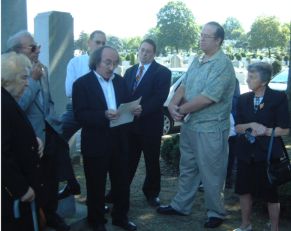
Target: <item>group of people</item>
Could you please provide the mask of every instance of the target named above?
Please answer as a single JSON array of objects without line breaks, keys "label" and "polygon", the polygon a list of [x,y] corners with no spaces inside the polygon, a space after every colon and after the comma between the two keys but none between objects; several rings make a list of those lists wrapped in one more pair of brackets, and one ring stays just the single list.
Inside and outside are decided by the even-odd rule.
[{"label": "group of people", "polygon": [[[168,95],[171,81],[171,73],[169,69],[155,61],[156,45],[152,39],[146,39],[141,42],[138,52],[139,63],[130,67],[122,77],[115,72],[120,60],[118,52],[113,48],[106,45],[106,34],[101,31],[94,31],[90,36],[88,42],[89,53],[74,58],[68,63],[65,87],[66,93],[70,100],[60,122],[54,115],[46,67],[37,60],[40,49],[29,32],[20,32],[10,38],[8,42],[9,53],[3,54],[1,59],[2,133],[2,222],[2,230],[33,230],[34,216],[31,212],[32,204],[36,204],[37,221],[42,217],[46,217],[46,224],[59,231],[71,229],[56,212],[58,198],[68,195],[80,193],[80,187],[75,177],[69,155],[68,141],[77,130],[81,129],[81,147],[87,192],[87,221],[94,231],[106,231],[106,201],[114,204],[111,210],[112,224],[127,230],[137,230],[137,226],[127,217],[130,206],[130,186],[135,174],[142,152],[145,160],[146,172],[142,190],[149,205],[157,209],[158,214],[169,215],[189,215],[192,210],[196,193],[201,182],[203,183],[207,218],[204,228],[214,228],[222,224],[226,216],[223,195],[228,165],[228,152],[230,128],[230,114],[234,109],[233,102],[237,81],[232,63],[221,49],[224,38],[224,30],[217,22],[208,22],[202,29],[200,37],[200,45],[203,55],[195,58],[190,66],[182,83],[177,90],[168,107],[170,113],[174,120],[182,122],[180,141],[180,173],[178,183],[178,191],[169,205],[160,205],[161,178],[159,161],[161,140],[163,129],[163,104]],[[263,197],[268,203],[272,231],[278,231],[280,205],[278,199],[277,187],[268,184],[265,167],[266,151],[273,128],[276,136],[273,148],[273,161],[278,161],[279,156],[274,154],[282,151],[280,137],[289,133],[289,119],[286,93],[271,90],[268,85],[272,75],[272,67],[266,63],[257,63],[249,65],[247,81],[251,92],[242,95],[237,99],[235,114],[235,127],[237,135],[232,143],[237,160],[237,177],[235,191],[239,195],[242,214],[242,224],[234,231],[251,231],[251,213],[252,197],[257,196]],[[133,122],[111,127],[110,123],[119,117],[118,108],[121,104],[131,102],[141,98],[139,105],[132,107]],[[67,184],[58,196],[58,182],[66,180]],[[109,175],[111,187],[109,193],[105,196],[107,175]],[[251,143],[247,138],[246,130],[255,138]]]}]

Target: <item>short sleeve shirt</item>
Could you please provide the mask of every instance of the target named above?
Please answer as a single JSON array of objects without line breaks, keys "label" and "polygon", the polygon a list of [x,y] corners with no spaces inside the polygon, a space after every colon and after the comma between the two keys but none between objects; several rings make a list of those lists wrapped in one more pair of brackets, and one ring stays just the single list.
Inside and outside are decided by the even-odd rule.
[{"label": "short sleeve shirt", "polygon": [[232,102],[235,86],[235,74],[233,66],[231,62],[221,49],[209,59],[203,63],[202,57],[196,57],[193,61],[187,72],[182,84],[185,88],[185,100],[190,101],[197,96],[202,95],[215,102],[207,107],[196,112],[191,113],[191,117],[186,124],[192,129],[196,131],[209,132],[215,132],[229,129],[230,124],[229,119],[229,115],[231,111]]}]

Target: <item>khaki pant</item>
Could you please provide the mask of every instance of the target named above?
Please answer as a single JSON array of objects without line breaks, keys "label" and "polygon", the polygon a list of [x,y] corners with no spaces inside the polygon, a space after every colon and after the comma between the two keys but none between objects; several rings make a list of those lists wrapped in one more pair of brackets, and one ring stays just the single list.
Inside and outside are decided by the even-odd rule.
[{"label": "khaki pant", "polygon": [[196,132],[185,126],[182,127],[180,139],[180,150],[181,154],[180,165],[180,174],[178,184],[178,192],[171,202],[171,206],[178,211],[185,214],[190,214],[194,203],[194,199],[201,180],[204,186],[205,204],[208,217],[215,217],[224,218],[226,214],[224,207],[224,194],[223,196],[225,177],[226,177],[228,158],[228,141],[229,129],[217,132]]}]

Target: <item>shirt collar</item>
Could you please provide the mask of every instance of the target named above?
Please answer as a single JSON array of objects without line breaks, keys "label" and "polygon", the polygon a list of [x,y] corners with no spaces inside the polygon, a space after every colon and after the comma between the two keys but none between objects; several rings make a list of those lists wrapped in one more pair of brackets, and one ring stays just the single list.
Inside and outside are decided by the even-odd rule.
[{"label": "shirt collar", "polygon": [[93,71],[94,73],[97,78],[102,81],[107,81],[105,82],[111,81],[115,78],[115,74],[113,73],[111,77],[107,80],[109,81],[106,80],[99,74],[94,70]]},{"label": "shirt collar", "polygon": [[206,54],[201,55],[199,58],[199,63],[201,64],[209,62],[218,58],[222,52],[222,50],[220,47],[217,52],[207,60],[205,62],[203,59],[205,55]]},{"label": "shirt collar", "polygon": [[139,65],[138,69],[142,66],[144,66],[144,71],[145,71],[149,68],[152,63],[147,64],[143,64],[139,63]]}]

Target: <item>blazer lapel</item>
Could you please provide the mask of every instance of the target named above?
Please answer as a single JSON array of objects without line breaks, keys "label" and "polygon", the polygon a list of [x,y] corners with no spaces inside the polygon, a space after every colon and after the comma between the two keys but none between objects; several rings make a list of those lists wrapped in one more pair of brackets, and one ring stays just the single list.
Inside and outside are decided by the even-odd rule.
[{"label": "blazer lapel", "polygon": [[115,96],[116,103],[117,109],[120,104],[120,96],[121,98],[120,93],[119,85],[118,83],[116,75],[115,77],[112,82],[113,82],[113,84],[115,95]]},{"label": "blazer lapel", "polygon": [[136,90],[138,90],[140,86],[141,87],[142,87],[146,85],[147,83],[147,82],[151,81],[151,78],[152,74],[156,69],[156,64],[155,60],[154,60],[149,67],[142,78],[139,84],[138,85]]},{"label": "blazer lapel", "polygon": [[105,97],[101,86],[94,72],[92,71],[89,77],[90,83],[89,82],[90,86],[89,84],[90,87],[90,91],[95,94],[95,95],[98,99],[102,99],[101,100],[104,105],[106,109],[107,107],[107,105]]}]

